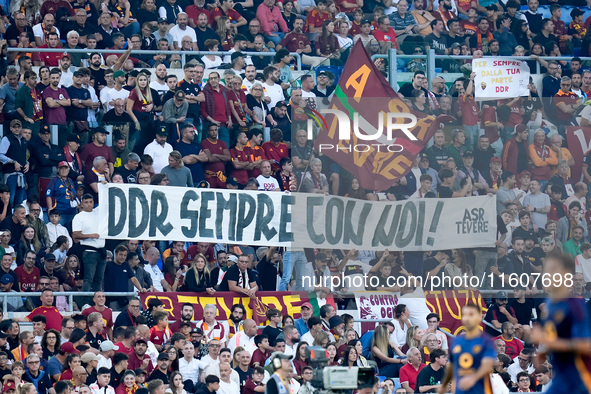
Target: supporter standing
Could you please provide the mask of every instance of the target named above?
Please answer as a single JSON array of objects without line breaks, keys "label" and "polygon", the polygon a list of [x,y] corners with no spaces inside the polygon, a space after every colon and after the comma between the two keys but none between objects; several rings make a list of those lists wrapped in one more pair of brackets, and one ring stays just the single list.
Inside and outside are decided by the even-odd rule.
[{"label": "supporter standing", "polygon": [[106,262],[104,252],[105,240],[101,239],[98,233],[98,228],[100,221],[98,215],[98,209],[94,209],[95,200],[89,193],[82,196],[81,207],[81,212],[74,217],[72,224],[72,236],[75,242],[79,242],[82,247],[82,260],[85,266],[83,291],[92,291],[96,292],[100,290],[103,283]]},{"label": "supporter standing", "polygon": [[208,137],[201,142],[201,148],[204,150],[208,157],[208,164],[204,165],[205,178],[206,180],[212,188],[226,188],[225,163],[231,161],[231,156],[227,146],[224,142],[218,139],[218,126],[215,124],[210,124],[207,129]]},{"label": "supporter standing", "polygon": [[29,170],[29,162],[27,161],[28,153],[28,143],[21,134],[22,124],[20,120],[15,119],[10,122],[10,128],[11,134],[3,137],[0,143],[0,160],[3,165],[2,169],[4,176],[5,183],[10,187],[10,203],[13,207],[21,203],[26,198],[24,176]]}]

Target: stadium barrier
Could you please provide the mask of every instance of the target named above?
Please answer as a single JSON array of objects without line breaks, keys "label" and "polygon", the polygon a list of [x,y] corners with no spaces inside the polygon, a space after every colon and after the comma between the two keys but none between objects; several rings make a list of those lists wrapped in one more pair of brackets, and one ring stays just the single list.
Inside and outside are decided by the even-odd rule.
[{"label": "stadium barrier", "polygon": [[[11,313],[18,313],[16,312],[6,312],[8,309],[8,302],[7,298],[10,297],[40,297],[42,294],[42,292],[0,292],[0,296],[2,297],[2,307],[6,317]],[[73,299],[75,296],[80,297],[93,297],[96,292],[71,292],[53,292],[53,296],[64,296],[68,297],[69,313],[74,312],[73,307]],[[110,296],[117,297],[125,297],[136,296],[136,292],[108,292],[104,294],[108,297]]]},{"label": "stadium barrier", "polygon": [[[110,54],[122,54],[126,52],[126,50],[99,49],[91,49],[93,50],[83,49],[57,48],[16,48],[10,47],[6,50],[9,52],[20,52],[33,53],[37,52],[50,53],[61,53],[65,52],[72,53],[83,53],[87,54],[91,52],[93,53]],[[166,51],[167,54],[177,54],[181,56],[183,66],[186,62],[186,55],[219,55],[224,56],[229,55],[227,51],[173,51]],[[259,56],[274,57],[276,52],[249,52],[245,51],[241,53],[251,56]],[[158,54],[162,52],[157,50],[133,50],[133,55],[143,55]],[[297,69],[299,72],[302,68],[302,63],[301,54],[294,52],[290,53],[296,60]]]}]

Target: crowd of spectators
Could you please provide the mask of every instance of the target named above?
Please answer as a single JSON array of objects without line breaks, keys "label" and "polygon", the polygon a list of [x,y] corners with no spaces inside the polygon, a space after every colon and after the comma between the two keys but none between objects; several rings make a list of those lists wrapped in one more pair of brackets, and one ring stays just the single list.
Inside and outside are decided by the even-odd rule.
[{"label": "crowd of spectators", "polygon": [[[438,328],[440,316],[429,311],[422,288],[389,286],[388,278],[415,275],[427,279],[438,276],[492,275],[488,288],[513,290],[511,297],[503,290],[496,293],[486,313],[487,332],[494,337],[498,355],[494,369],[514,392],[544,391],[553,377],[551,362],[533,367],[536,344],[530,342],[530,327],[545,312],[544,292],[534,275],[543,273],[543,258],[558,248],[576,258],[571,296],[591,299],[591,213],[589,196],[591,153],[576,161],[565,141],[566,126],[591,127],[591,63],[587,58],[591,41],[591,22],[580,8],[572,8],[569,19],[562,15],[564,5],[587,8],[585,3],[545,1],[552,17],[542,18],[537,0],[525,3],[484,0],[462,1],[319,0],[209,1],[202,0],[130,1],[46,0],[37,6],[15,0],[1,22],[2,48],[0,100],[4,134],[0,146],[3,181],[0,185],[0,292],[42,292],[42,297],[7,296],[5,312],[28,312],[27,316],[0,320],[0,375],[5,393],[68,393],[72,385],[76,393],[150,393],[259,394],[275,381],[272,351],[293,357],[287,376],[291,393],[312,394],[312,367],[305,348],[316,345],[326,348],[330,365],[374,366],[385,379],[378,389],[383,393],[435,392],[443,376],[451,341]],[[497,195],[497,233],[495,246],[412,253],[358,250],[310,250],[180,241],[104,240],[98,236],[98,183],[109,183],[319,193],[376,201]],[[371,55],[393,49],[418,57],[388,66],[413,72],[412,82],[399,86],[399,95],[411,109],[431,115],[451,115],[455,120],[443,123],[404,177],[385,190],[364,190],[357,179],[328,157],[319,154],[307,138],[305,108],[314,109],[332,95],[352,44],[360,40]],[[181,318],[169,325],[161,300],[153,299],[143,308],[136,297],[106,296],[103,292],[238,292],[255,299],[259,291],[315,291],[320,301],[333,295],[337,307],[326,304],[317,311],[307,302],[296,319],[269,308],[266,327],[260,331],[241,305],[233,305],[229,320],[219,320],[216,305],[207,305],[199,316],[191,304],[182,305]],[[529,56],[530,69],[542,72],[541,83],[529,83],[529,96],[477,102],[470,61],[452,59],[456,56]],[[361,333],[353,317],[341,311],[357,307],[347,295],[356,290],[375,290],[400,293],[394,320]],[[435,64],[458,77],[450,85],[439,75],[426,79],[426,49],[448,56]],[[350,278],[366,275],[379,278],[376,286],[330,288],[330,278],[343,272]],[[291,53],[297,53],[312,71],[296,78]],[[94,298],[75,296],[73,305],[56,291],[94,291]],[[7,48],[63,48],[63,52],[6,52]],[[522,277],[521,286],[508,286],[512,278]],[[32,332],[21,330],[20,323],[33,324]],[[582,179],[571,179],[572,174],[581,167]],[[111,55],[94,49],[125,50]],[[570,55],[569,61],[546,58]],[[195,50],[225,53],[195,54]],[[302,280],[314,277],[318,286]],[[375,64],[385,71],[383,59]],[[57,145],[51,137],[57,128]]]}]

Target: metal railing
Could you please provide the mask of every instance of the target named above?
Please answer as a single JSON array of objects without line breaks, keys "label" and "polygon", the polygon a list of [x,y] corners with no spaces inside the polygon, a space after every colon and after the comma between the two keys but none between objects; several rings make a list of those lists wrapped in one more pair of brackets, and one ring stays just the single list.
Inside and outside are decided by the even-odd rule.
[{"label": "metal railing", "polygon": [[[17,48],[9,47],[7,52],[18,52],[35,53],[39,52],[46,53],[61,53],[65,52],[70,53],[83,53],[87,54],[91,53],[112,54],[123,54],[127,50],[95,49],[90,50],[88,49],[52,48]],[[173,50],[164,52],[168,55],[176,54],[181,55],[183,65],[186,64],[186,56],[201,55],[218,55],[225,56],[229,54],[227,51],[183,51]],[[134,50],[130,56],[137,55],[147,55],[164,53],[163,51],[153,50]],[[241,52],[246,55],[253,56],[275,57],[275,52]],[[297,70],[302,71],[302,63],[301,54],[294,52],[290,53],[296,60]]]},{"label": "metal railing", "polygon": [[[0,296],[3,297],[2,303],[5,316],[9,315],[9,317],[15,311],[7,313],[8,308],[8,297],[40,297],[42,294],[42,292],[0,292]],[[75,296],[84,297],[93,297],[95,294],[95,292],[74,292],[70,291],[68,292],[53,292],[53,296],[67,296],[68,298],[69,312],[74,312],[73,307],[73,299]],[[107,292],[104,294],[108,297],[127,297],[136,296],[136,292]]]},{"label": "metal railing", "polygon": [[[468,56],[436,55],[434,49],[429,49],[426,54],[422,55],[403,54],[399,54],[396,49],[390,49],[387,54],[375,54],[371,56],[372,61],[379,58],[388,60],[389,70],[388,74],[390,85],[397,90],[397,59],[426,59],[426,73],[429,83],[429,89],[433,88],[431,82],[437,74],[435,65],[437,60],[474,60],[473,56]],[[536,73],[540,75],[541,67],[540,62],[528,56],[501,56],[510,60],[536,61]],[[543,56],[539,56],[540,59],[547,61],[570,61],[575,56],[561,56],[557,57]],[[582,62],[591,62],[591,57],[579,57]]]}]

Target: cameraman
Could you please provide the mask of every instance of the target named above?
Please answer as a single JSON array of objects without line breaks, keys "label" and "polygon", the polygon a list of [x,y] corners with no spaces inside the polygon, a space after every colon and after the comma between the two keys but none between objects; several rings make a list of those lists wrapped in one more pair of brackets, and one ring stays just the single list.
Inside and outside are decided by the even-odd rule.
[{"label": "cameraman", "polygon": [[266,386],[265,394],[291,394],[291,389],[288,382],[288,375],[293,369],[292,365],[290,361],[292,356],[282,353],[276,352],[271,355],[270,363],[274,371]]}]

